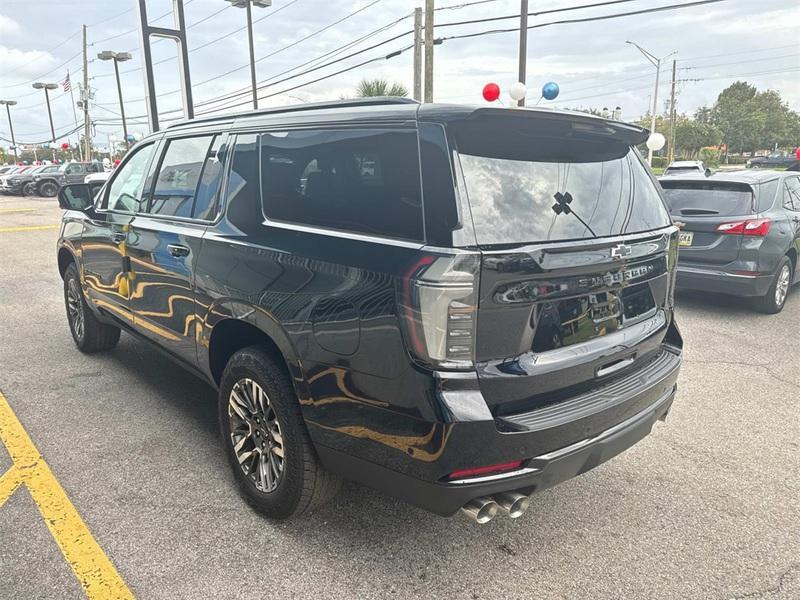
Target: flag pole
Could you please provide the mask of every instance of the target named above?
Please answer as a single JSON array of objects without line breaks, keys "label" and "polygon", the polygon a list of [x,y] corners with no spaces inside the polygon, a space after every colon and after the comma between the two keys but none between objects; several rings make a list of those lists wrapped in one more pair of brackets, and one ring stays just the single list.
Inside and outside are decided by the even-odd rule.
[{"label": "flag pole", "polygon": [[[79,127],[73,89],[70,78],[69,71],[67,71],[67,76],[65,80],[67,82],[69,82],[69,90],[71,97],[71,101],[74,118],[76,127]],[[82,162],[83,160],[83,153],[82,149],[79,143],[79,155]]]}]

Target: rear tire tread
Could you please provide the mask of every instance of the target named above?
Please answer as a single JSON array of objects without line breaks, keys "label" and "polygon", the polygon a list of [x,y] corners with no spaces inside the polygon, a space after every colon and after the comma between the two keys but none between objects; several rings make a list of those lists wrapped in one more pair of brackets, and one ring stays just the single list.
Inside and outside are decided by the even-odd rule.
[{"label": "rear tire tread", "polygon": [[[296,517],[313,511],[333,498],[341,487],[341,479],[324,468],[317,457],[308,433],[294,389],[284,369],[260,346],[251,346],[238,351],[230,359],[223,374],[220,387],[219,410],[220,429],[228,456],[244,499],[257,511],[270,518],[283,519]],[[294,433],[294,438],[300,447],[299,453],[302,457],[302,484],[298,498],[293,508],[284,506],[277,512],[268,501],[263,501],[263,494],[254,489],[241,473],[229,448],[227,417],[228,392],[238,378],[231,371],[241,368],[248,370],[270,395],[270,400],[285,408],[292,423],[281,423],[282,429],[290,428]],[[291,471],[287,471],[283,477],[293,477]],[[289,439],[286,431],[284,437]]]}]

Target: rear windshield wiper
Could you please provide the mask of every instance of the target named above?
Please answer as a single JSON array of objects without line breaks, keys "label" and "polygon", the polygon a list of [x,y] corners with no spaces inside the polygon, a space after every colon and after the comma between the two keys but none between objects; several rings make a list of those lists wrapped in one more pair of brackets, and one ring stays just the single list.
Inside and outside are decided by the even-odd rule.
[{"label": "rear windshield wiper", "polygon": [[711,209],[699,208],[685,208],[680,210],[680,215],[718,215],[719,211]]},{"label": "rear windshield wiper", "polygon": [[564,214],[573,214],[590,233],[595,239],[597,236],[590,226],[570,207],[573,198],[569,192],[562,194],[559,191],[553,196],[556,202],[551,208],[557,215]]}]

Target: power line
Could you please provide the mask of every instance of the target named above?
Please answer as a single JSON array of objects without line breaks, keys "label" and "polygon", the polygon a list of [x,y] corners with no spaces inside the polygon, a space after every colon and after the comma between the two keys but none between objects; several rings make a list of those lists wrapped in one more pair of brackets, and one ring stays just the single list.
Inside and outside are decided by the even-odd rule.
[{"label": "power line", "polygon": [[[584,9],[632,2],[637,0],[607,0],[607,1],[581,5],[558,8],[532,12],[527,13],[528,16],[538,16]],[[435,27],[445,27],[456,26],[479,23],[493,22],[512,19],[519,19],[521,14],[514,14],[508,15],[461,21],[436,24]],[[519,31],[518,27],[512,31]]]},{"label": "power line", "polygon": [[[664,6],[620,13],[549,22],[545,23],[530,25],[527,29],[536,29],[556,25],[591,22],[644,14],[687,8],[721,2],[729,0],[696,0],[698,1],[681,4],[666,5]],[[440,42],[456,39],[464,39],[503,33],[519,32],[519,27],[510,28],[487,30],[465,34],[449,36],[437,39]],[[485,20],[488,21],[495,20],[493,17]],[[484,20],[477,20],[474,22],[481,22]]]}]

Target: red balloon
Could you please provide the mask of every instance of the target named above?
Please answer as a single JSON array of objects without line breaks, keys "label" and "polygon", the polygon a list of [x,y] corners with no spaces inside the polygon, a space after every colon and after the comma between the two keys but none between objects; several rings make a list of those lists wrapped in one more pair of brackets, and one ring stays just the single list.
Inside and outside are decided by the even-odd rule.
[{"label": "red balloon", "polygon": [[487,101],[491,102],[495,101],[499,98],[500,94],[500,87],[495,83],[487,83],[483,88],[482,92],[483,98]]},{"label": "red balloon", "polygon": [[69,143],[64,142],[64,143],[61,144],[61,148],[64,150],[67,150],[69,147]]}]

